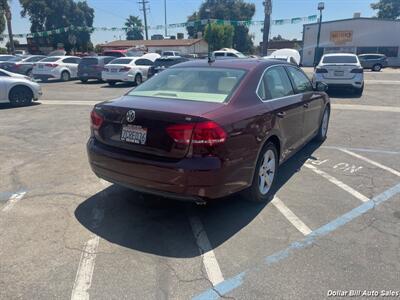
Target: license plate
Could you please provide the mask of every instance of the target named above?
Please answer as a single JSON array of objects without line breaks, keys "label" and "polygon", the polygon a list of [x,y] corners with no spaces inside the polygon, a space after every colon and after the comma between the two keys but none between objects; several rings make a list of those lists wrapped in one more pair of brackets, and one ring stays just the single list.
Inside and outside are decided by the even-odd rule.
[{"label": "license plate", "polygon": [[334,75],[337,76],[344,76],[344,71],[334,71]]},{"label": "license plate", "polygon": [[132,125],[127,125],[122,127],[121,137],[121,141],[137,144],[143,145],[146,143],[147,135],[147,129],[140,126]]}]

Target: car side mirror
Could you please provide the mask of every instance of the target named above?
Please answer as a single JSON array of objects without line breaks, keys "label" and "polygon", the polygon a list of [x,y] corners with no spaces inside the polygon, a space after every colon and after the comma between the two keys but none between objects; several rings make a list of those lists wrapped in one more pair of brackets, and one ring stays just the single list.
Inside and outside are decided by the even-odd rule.
[{"label": "car side mirror", "polygon": [[325,92],[328,90],[328,85],[326,83],[322,82],[317,82],[315,88],[316,91]]}]

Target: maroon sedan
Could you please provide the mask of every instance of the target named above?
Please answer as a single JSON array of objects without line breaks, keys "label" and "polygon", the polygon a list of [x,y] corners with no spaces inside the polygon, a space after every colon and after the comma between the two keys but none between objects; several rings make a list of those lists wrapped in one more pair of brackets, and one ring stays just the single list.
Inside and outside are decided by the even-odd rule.
[{"label": "maroon sedan", "polygon": [[302,70],[291,64],[272,60],[235,59],[231,60],[220,60],[210,63],[206,61],[196,61],[180,64],[160,73],[118,99],[104,102],[95,106],[91,114],[92,134],[87,145],[89,159],[92,169],[98,177],[142,192],[201,203],[242,191],[247,192],[247,198],[256,201],[266,201],[271,198],[272,189],[278,168],[281,164],[312,139],[323,141],[327,134],[330,111],[330,101],[325,92],[326,86],[321,82],[315,89]]}]

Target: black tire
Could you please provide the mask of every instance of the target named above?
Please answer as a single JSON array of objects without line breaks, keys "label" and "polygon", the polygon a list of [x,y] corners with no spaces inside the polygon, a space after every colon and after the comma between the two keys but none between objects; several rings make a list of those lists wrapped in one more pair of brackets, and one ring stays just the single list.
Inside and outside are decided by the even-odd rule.
[{"label": "black tire", "polygon": [[143,81],[141,74],[137,74],[135,77],[135,79],[134,83],[136,86],[140,85]]},{"label": "black tire", "polygon": [[382,68],[382,65],[380,64],[376,64],[372,67],[372,71],[376,72],[380,72]]},{"label": "black tire", "polygon": [[[315,141],[321,143],[326,140],[327,136],[327,133],[329,128],[330,110],[329,106],[328,105],[325,109],[323,114],[321,120],[317,135],[316,134]],[[327,114],[326,127],[325,129],[324,127],[324,122],[325,114]]]},{"label": "black tire", "polygon": [[361,97],[363,93],[364,88],[364,84],[361,88],[354,88],[354,93],[357,97]]},{"label": "black tire", "polygon": [[61,74],[61,81],[66,82],[70,80],[71,78],[71,76],[69,72],[67,71],[63,71]]},{"label": "black tire", "polygon": [[88,81],[88,79],[81,79],[80,81],[83,83],[87,83]]},{"label": "black tire", "polygon": [[26,106],[31,104],[33,99],[33,93],[31,89],[25,86],[17,86],[13,88],[12,89],[9,94],[9,100],[12,106],[15,107],[19,107]]},{"label": "black tire", "polygon": [[[263,148],[260,153],[256,166],[254,173],[252,185],[242,193],[248,201],[260,203],[266,203],[273,199],[274,193],[274,184],[276,180],[278,170],[279,160],[278,152],[276,147],[273,142],[268,142]],[[275,162],[273,170],[273,178],[268,190],[266,193],[262,193],[260,185],[261,185],[262,181],[260,173],[262,165],[264,162],[264,156],[269,150],[274,156]]]},{"label": "black tire", "polygon": [[108,85],[111,86],[115,86],[116,84],[116,82],[112,81],[108,81]]}]

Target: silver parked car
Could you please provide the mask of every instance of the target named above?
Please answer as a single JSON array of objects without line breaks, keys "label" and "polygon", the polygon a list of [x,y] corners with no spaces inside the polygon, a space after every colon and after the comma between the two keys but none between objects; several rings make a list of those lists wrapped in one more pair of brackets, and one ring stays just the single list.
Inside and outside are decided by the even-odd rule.
[{"label": "silver parked car", "polygon": [[32,80],[30,77],[18,74],[13,73],[0,69],[0,103],[11,103],[12,106],[23,106],[31,104],[33,100],[34,101],[38,100],[42,94],[42,91],[40,85]]},{"label": "silver parked car", "polygon": [[382,54],[362,54],[358,56],[358,57],[363,68],[366,69],[370,69],[373,71],[378,72],[382,70],[380,69],[387,67],[388,65],[388,61],[386,56]]},{"label": "silver parked car", "polygon": [[313,83],[316,84],[320,82],[323,82],[327,84],[329,88],[351,88],[357,96],[361,96],[364,88],[364,74],[363,69],[358,58],[355,54],[336,53],[334,54],[325,54],[316,68],[313,75]]}]

